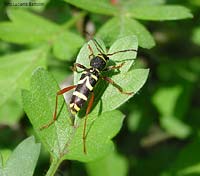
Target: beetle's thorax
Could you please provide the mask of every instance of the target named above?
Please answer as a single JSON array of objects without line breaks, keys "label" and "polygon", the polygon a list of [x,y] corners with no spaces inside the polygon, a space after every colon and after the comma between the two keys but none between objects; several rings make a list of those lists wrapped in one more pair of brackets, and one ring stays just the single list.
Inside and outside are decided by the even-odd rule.
[{"label": "beetle's thorax", "polygon": [[98,55],[92,58],[90,62],[90,66],[93,68],[95,68],[99,70],[100,71],[101,71],[106,67],[107,61],[110,59],[104,54],[98,54]]}]

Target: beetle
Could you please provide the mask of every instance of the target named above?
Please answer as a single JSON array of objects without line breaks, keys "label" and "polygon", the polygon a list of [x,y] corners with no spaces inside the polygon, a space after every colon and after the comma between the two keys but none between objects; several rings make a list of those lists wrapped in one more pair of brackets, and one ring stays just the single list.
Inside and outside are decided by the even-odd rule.
[{"label": "beetle", "polygon": [[92,48],[88,43],[88,49],[90,53],[89,56],[90,63],[90,67],[88,68],[83,65],[79,63],[75,63],[72,69],[73,71],[77,72],[77,68],[78,68],[82,69],[82,73],[77,85],[73,85],[68,87],[66,87],[58,91],[56,95],[55,110],[54,112],[52,121],[46,125],[42,126],[40,129],[48,128],[48,127],[54,123],[57,118],[57,116],[58,96],[63,94],[73,89],[75,89],[73,93],[71,98],[69,107],[70,107],[71,114],[75,116],[83,107],[88,100],[88,102],[84,121],[83,134],[83,151],[85,154],[87,153],[86,148],[86,129],[88,114],[90,113],[94,100],[94,94],[93,90],[100,79],[102,79],[111,84],[118,89],[120,93],[124,94],[131,95],[134,93],[132,92],[128,92],[124,91],[121,87],[110,78],[105,76],[102,76],[102,72],[116,69],[120,69],[124,64],[124,63],[119,64],[121,65],[113,66],[107,66],[107,62],[108,63],[110,59],[109,57],[115,54],[123,52],[137,52],[137,50],[135,49],[130,49],[122,50],[111,53],[106,54],[104,53],[102,48],[95,38],[91,40],[99,53],[95,55]]}]

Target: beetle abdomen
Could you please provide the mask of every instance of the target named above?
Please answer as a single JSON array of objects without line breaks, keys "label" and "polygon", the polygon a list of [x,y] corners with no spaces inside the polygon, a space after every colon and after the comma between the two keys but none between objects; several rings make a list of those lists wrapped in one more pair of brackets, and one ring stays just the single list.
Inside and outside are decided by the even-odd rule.
[{"label": "beetle abdomen", "polygon": [[83,107],[86,101],[87,101],[90,94],[93,90],[93,89],[97,82],[99,78],[99,72],[95,69],[90,69],[86,71],[82,74],[82,75],[74,92],[73,93],[70,103],[71,114],[72,113],[74,115]]}]

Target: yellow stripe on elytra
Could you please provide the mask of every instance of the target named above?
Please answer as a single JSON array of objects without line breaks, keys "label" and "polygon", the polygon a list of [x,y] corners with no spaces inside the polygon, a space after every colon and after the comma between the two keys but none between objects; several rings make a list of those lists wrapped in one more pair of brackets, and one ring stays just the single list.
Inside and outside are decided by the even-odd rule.
[{"label": "yellow stripe on elytra", "polygon": [[101,72],[96,68],[94,69],[98,72]]},{"label": "yellow stripe on elytra", "polygon": [[97,81],[98,79],[95,75],[91,74],[91,77]]},{"label": "yellow stripe on elytra", "polygon": [[70,106],[71,109],[74,105],[74,103],[71,103]]},{"label": "yellow stripe on elytra", "polygon": [[72,107],[77,111],[81,110],[80,109],[77,104],[73,103],[71,103],[70,106],[71,109]]},{"label": "yellow stripe on elytra", "polygon": [[80,109],[77,104],[74,104],[74,109],[77,111],[81,110]]},{"label": "yellow stripe on elytra", "polygon": [[86,80],[86,86],[91,92],[93,89],[93,88],[90,83],[89,80],[89,76],[86,76],[86,77],[80,80],[79,80],[78,84],[83,84]]},{"label": "yellow stripe on elytra", "polygon": [[87,101],[87,97],[83,94],[77,91],[74,91],[73,94],[74,95],[80,98],[81,99],[85,100],[86,101]]}]

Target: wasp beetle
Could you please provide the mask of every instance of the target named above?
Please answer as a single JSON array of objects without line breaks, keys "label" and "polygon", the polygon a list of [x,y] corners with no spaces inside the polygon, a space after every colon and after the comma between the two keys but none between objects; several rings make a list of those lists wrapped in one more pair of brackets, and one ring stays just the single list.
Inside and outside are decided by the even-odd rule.
[{"label": "wasp beetle", "polygon": [[111,66],[107,66],[107,62],[108,63],[110,58],[109,57],[116,54],[124,52],[137,52],[137,50],[135,49],[130,49],[122,50],[111,53],[106,54],[104,53],[102,48],[96,39],[92,39],[92,41],[98,52],[98,53],[99,54],[95,55],[92,48],[90,44],[88,44],[88,49],[90,53],[89,55],[90,67],[88,67],[88,68],[83,65],[79,63],[75,63],[73,67],[72,68],[73,71],[77,71],[77,67],[78,68],[82,69],[82,73],[80,78],[77,84],[62,89],[57,92],[56,97],[55,110],[54,112],[52,121],[46,125],[42,126],[41,129],[47,128],[48,127],[53,124],[57,117],[58,96],[63,94],[73,89],[75,89],[72,95],[69,107],[72,115],[76,115],[82,108],[88,100],[88,104],[86,110],[86,116],[84,120],[83,135],[82,140],[83,138],[83,150],[86,155],[86,127],[88,114],[90,113],[94,100],[95,95],[94,94],[93,90],[98,81],[101,79],[111,84],[118,89],[120,93],[124,94],[131,95],[134,93],[132,92],[126,92],[116,83],[110,78],[105,76],[102,76],[102,72],[116,69],[120,69],[123,65],[125,63],[121,63],[120,65]]}]

